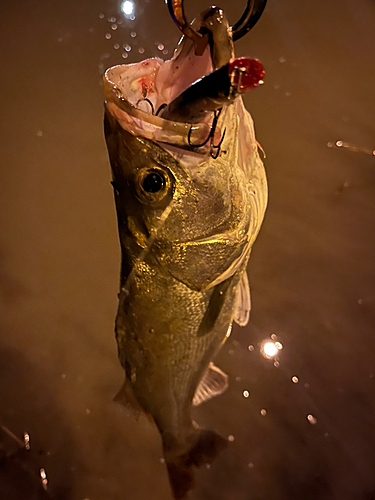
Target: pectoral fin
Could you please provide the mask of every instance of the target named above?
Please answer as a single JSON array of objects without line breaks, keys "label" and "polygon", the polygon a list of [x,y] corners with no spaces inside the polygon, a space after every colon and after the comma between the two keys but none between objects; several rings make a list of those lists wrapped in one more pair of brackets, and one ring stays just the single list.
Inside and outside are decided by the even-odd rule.
[{"label": "pectoral fin", "polygon": [[223,393],[227,389],[228,385],[228,375],[226,374],[215,365],[211,362],[209,366],[203,376],[198,386],[194,395],[193,402],[193,406],[197,406],[206,401],[210,399]]},{"label": "pectoral fin", "polygon": [[250,290],[248,278],[246,270],[242,272],[240,281],[238,287],[234,307],[234,321],[240,326],[246,326],[249,320],[251,307]]}]

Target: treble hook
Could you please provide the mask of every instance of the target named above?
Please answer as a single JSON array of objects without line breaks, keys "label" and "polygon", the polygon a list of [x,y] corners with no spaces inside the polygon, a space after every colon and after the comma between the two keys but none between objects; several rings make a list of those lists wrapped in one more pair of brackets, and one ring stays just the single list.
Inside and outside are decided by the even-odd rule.
[{"label": "treble hook", "polygon": [[[186,18],[183,6],[183,0],[165,0],[168,6],[171,17],[183,34],[195,42],[197,47],[196,54],[198,55],[202,55],[208,41],[207,36],[194,30]],[[241,38],[249,31],[253,28],[261,16],[268,0],[247,0],[247,5],[244,12],[238,21],[231,28],[233,38],[233,42]]]},{"label": "treble hook", "polygon": [[[217,125],[218,120],[220,115],[222,111],[222,108],[218,108],[220,109],[214,111],[214,117],[208,137],[200,144],[193,144],[191,141],[191,135],[193,127],[191,126],[188,133],[188,143],[190,147],[194,148],[199,148],[205,146],[210,139],[210,150],[211,148],[210,154],[213,159],[217,159],[220,153],[221,146],[225,137],[226,129],[225,129],[221,138],[217,145],[214,144],[214,136]],[[211,152],[216,149],[215,153]]]}]

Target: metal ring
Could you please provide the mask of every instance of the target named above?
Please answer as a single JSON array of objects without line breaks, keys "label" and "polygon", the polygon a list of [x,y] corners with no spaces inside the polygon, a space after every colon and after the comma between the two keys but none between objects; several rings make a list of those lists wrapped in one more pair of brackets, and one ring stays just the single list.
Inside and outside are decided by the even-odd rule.
[{"label": "metal ring", "polygon": [[[261,16],[268,0],[247,0],[247,5],[244,12],[238,22],[234,24],[231,28],[233,36],[233,41],[239,40],[241,38],[249,31],[253,28]],[[183,34],[194,41],[197,45],[198,49],[206,46],[207,40],[205,36],[191,28],[190,24],[186,18],[183,6],[183,0],[166,0],[169,10],[171,16],[174,21]]]}]

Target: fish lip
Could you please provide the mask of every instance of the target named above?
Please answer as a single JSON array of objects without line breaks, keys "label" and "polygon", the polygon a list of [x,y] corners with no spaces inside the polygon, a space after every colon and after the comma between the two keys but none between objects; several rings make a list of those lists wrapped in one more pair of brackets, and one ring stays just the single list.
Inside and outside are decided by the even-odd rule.
[{"label": "fish lip", "polygon": [[[191,142],[198,145],[210,132],[210,125],[204,122],[195,124],[171,121],[144,111],[138,108],[126,98],[123,91],[117,82],[113,78],[120,68],[123,70],[130,65],[117,65],[106,70],[103,76],[103,85],[105,100],[105,105],[107,109],[117,120],[123,128],[134,135],[142,136],[152,140],[177,146],[182,148],[191,149],[189,142],[189,136]],[[206,155],[210,149],[208,144],[198,150],[194,148],[194,152]]]},{"label": "fish lip", "polygon": [[[137,104],[142,97],[139,83],[144,74],[151,84],[149,88],[154,88],[146,95],[153,101],[153,107],[157,110],[158,100],[169,103],[182,92],[197,80],[209,74],[213,69],[212,54],[208,46],[202,56],[195,56],[194,45],[191,40],[182,37],[171,60],[164,61],[158,57],[147,59],[138,63],[117,65],[107,69],[103,76],[103,86],[106,108],[118,121],[123,128],[134,135],[141,136],[156,141],[192,151],[201,155],[208,155],[211,150],[211,145],[207,143],[200,147],[191,146],[204,143],[211,130],[210,116],[197,123],[192,123],[170,120],[155,115],[138,108]],[[130,87],[138,85],[138,94]],[[225,117],[225,112],[219,121],[223,124]],[[157,77],[160,70],[164,71],[157,81]],[[175,81],[182,82],[176,88]],[[219,133],[221,127],[219,122],[217,127]],[[159,85],[161,89],[155,88]]]}]

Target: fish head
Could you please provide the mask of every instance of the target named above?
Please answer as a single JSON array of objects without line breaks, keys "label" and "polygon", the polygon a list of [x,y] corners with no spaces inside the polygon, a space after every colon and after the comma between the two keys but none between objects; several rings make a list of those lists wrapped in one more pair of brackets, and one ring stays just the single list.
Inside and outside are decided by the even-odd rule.
[{"label": "fish head", "polygon": [[[194,124],[166,119],[158,115],[159,106],[169,103],[200,78],[213,72],[215,68],[230,61],[233,54],[233,43],[228,22],[220,9],[212,8],[200,15],[193,25],[197,31],[208,34],[208,44],[202,55],[196,55],[194,43],[186,37],[182,38],[171,60],[164,61],[155,57],[135,64],[116,66],[107,70],[103,78],[106,103],[105,133],[112,169],[119,228],[123,257],[123,281],[127,279],[136,261],[147,259],[167,273],[194,290],[206,289],[229,277],[246,264],[250,249],[260,226],[265,208],[266,186],[263,166],[258,155],[251,117],[247,117],[240,98],[227,103],[213,125],[211,112]],[[216,146],[220,155],[211,155]]]}]

